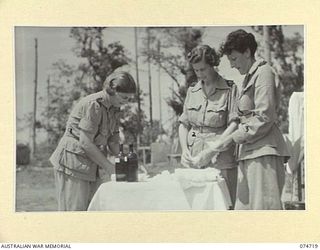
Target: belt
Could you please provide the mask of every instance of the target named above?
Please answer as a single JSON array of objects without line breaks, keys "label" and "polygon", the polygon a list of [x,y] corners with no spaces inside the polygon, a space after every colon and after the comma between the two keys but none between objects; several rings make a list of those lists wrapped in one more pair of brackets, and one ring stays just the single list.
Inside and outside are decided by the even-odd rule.
[{"label": "belt", "polygon": [[226,129],[225,127],[221,127],[217,128],[206,126],[193,126],[192,125],[191,130],[198,131],[201,133],[224,133],[222,132]]}]

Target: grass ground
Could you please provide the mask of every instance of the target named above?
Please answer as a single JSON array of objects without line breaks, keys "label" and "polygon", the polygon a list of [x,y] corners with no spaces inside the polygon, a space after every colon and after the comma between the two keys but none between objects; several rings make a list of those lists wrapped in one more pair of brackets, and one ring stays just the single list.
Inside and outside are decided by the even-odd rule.
[{"label": "grass ground", "polygon": [[22,167],[16,169],[20,169],[16,173],[16,212],[27,211],[25,212],[34,211],[57,211],[57,204],[55,194],[54,177],[53,168],[49,167],[34,167],[29,165]]},{"label": "grass ground", "polygon": [[[19,212],[44,211],[57,211],[57,205],[55,189],[54,176],[53,168],[45,165],[47,164],[37,164],[37,166],[28,165],[26,166],[17,166],[16,177],[16,211]],[[148,169],[149,174],[153,176],[159,173],[164,170],[169,170],[170,172],[174,171],[166,166],[169,164],[164,164],[163,166],[161,165]]]}]

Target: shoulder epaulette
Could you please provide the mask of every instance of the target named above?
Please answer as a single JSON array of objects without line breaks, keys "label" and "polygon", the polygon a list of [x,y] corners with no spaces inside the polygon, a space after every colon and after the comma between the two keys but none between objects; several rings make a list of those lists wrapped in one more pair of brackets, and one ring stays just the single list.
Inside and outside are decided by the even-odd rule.
[{"label": "shoulder epaulette", "polygon": [[230,87],[232,87],[234,85],[234,81],[230,80],[226,80],[227,85]]},{"label": "shoulder epaulette", "polygon": [[101,107],[103,100],[103,99],[104,98],[100,97],[96,99],[97,102],[100,106]]},{"label": "shoulder epaulette", "polygon": [[262,66],[266,64],[267,64],[267,62],[263,60],[264,61],[261,61],[258,65],[258,67]]},{"label": "shoulder epaulette", "polygon": [[197,83],[198,82],[193,82],[189,84],[189,87],[194,87]]}]

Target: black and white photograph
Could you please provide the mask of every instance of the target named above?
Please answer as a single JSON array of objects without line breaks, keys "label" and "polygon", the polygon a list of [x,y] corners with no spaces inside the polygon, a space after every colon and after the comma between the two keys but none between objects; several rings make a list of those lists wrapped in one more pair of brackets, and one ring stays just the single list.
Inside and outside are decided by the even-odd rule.
[{"label": "black and white photograph", "polygon": [[14,62],[16,130],[15,135],[15,212],[82,211],[94,212],[131,211],[226,211],[233,214],[243,210],[308,210],[306,180],[304,127],[305,119],[304,71],[305,59],[305,26],[282,23],[277,25],[215,26],[23,26],[14,26]]}]

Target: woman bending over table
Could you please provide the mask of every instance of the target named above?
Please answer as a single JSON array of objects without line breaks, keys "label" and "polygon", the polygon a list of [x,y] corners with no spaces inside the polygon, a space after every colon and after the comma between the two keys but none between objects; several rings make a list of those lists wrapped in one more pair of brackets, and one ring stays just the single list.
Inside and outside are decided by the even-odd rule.
[{"label": "woman bending over table", "polygon": [[108,148],[113,154],[117,154],[119,150],[119,121],[120,107],[128,102],[133,96],[136,91],[136,85],[132,76],[125,72],[118,72],[110,75],[106,80],[102,91],[89,95],[80,100],[73,109],[68,119],[65,132],[56,149],[50,158],[50,160],[54,167],[58,204],[58,210],[62,211],[87,210],[88,206],[93,194],[97,188],[101,175],[106,175],[109,180],[114,168],[114,164],[109,161],[101,149]]}]

